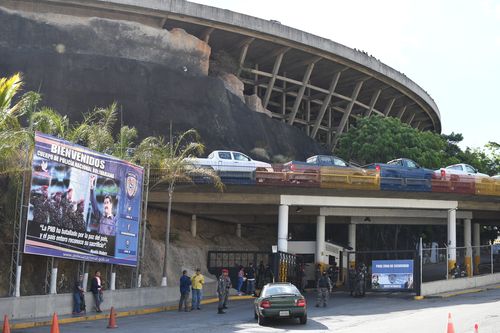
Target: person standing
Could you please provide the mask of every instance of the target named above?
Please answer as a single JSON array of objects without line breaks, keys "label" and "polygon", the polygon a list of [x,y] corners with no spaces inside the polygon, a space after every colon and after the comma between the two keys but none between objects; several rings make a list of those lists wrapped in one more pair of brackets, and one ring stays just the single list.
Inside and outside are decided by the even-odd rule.
[{"label": "person standing", "polygon": [[227,302],[229,291],[231,287],[231,282],[229,276],[228,277],[229,271],[226,269],[222,269],[222,273],[219,278],[218,281],[217,287],[218,301],[218,314],[222,314],[226,313],[222,310],[227,309]]},{"label": "person standing", "polygon": [[91,291],[94,297],[95,303],[95,308],[98,313],[102,312],[101,308],[100,307],[103,301],[103,294],[102,287],[101,274],[99,270],[97,270],[94,276],[91,281]]},{"label": "person standing", "polygon": [[321,264],[318,263],[316,266],[315,271],[315,284],[317,284],[322,275],[322,269]]},{"label": "person standing", "polygon": [[245,272],[244,274],[244,271],[243,266],[240,265],[238,268],[238,273],[237,290],[238,296],[242,296],[241,289],[243,285]]},{"label": "person standing", "polygon": [[182,311],[182,307],[184,307],[184,311],[188,312],[189,311],[188,306],[188,300],[190,291],[191,283],[192,285],[191,280],[187,275],[187,271],[183,269],[182,275],[180,279],[180,293],[181,295],[179,303],[179,307],[178,311]]},{"label": "person standing", "polygon": [[331,281],[330,280],[328,276],[326,271],[324,271],[321,275],[321,276],[317,282],[317,296],[316,307],[319,307],[321,303],[325,308],[327,305],[327,300],[329,293],[332,289]]},{"label": "person standing", "polygon": [[201,273],[200,268],[197,268],[195,273],[191,279],[192,287],[192,310],[197,309],[197,310],[201,310],[200,305],[202,297],[202,291],[204,282],[205,284],[204,277]]},{"label": "person standing", "polygon": [[267,265],[263,274],[262,282],[262,286],[264,286],[269,283],[273,283],[274,281],[274,274],[269,263]]},{"label": "person standing", "polygon": [[248,295],[255,295],[255,279],[256,281],[255,274],[255,270],[253,266],[253,263],[250,263],[246,270],[245,275],[247,280],[247,284],[246,291]]},{"label": "person standing", "polygon": [[82,285],[83,277],[83,275],[79,275],[79,276],[75,281],[74,287],[73,290],[73,295],[74,305],[72,314],[74,315],[78,315],[82,312],[81,307],[82,301],[81,303],[82,296],[84,292]]},{"label": "person standing", "polygon": [[260,261],[257,272],[257,287],[258,289],[262,289],[263,285],[263,278],[265,270],[265,267],[263,261]]}]

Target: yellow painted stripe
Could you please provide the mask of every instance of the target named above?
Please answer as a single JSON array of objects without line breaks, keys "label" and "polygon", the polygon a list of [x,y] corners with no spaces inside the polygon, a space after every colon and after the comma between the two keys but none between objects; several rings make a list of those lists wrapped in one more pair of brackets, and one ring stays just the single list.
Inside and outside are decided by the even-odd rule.
[{"label": "yellow painted stripe", "polygon": [[[124,311],[116,311],[117,317],[123,317],[141,315],[156,313],[160,312],[178,310],[178,305],[170,305],[168,306],[164,306],[149,308],[139,309]],[[87,321],[91,321],[109,319],[109,313],[103,314],[88,315],[76,317],[64,318],[59,318],[59,324],[67,324]],[[10,324],[10,329],[24,329],[45,326],[49,326],[52,324],[52,320],[48,320],[44,321],[35,321]],[[230,296],[229,299],[234,301],[239,300],[244,300],[253,299],[253,296]],[[201,304],[210,304],[218,302],[218,298],[209,298],[201,301]]]}]

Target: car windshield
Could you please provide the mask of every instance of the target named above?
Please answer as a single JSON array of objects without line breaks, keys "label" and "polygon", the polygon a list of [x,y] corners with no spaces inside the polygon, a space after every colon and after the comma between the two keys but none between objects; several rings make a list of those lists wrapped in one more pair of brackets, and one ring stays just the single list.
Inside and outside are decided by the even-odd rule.
[{"label": "car windshield", "polygon": [[266,297],[283,294],[288,294],[299,295],[300,293],[296,287],[292,285],[271,285],[269,286],[268,286],[263,290],[262,297]]}]

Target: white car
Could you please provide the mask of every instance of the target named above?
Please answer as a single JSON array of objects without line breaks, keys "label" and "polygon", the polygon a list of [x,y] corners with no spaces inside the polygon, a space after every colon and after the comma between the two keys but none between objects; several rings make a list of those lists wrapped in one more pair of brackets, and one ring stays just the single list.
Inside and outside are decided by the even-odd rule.
[{"label": "white car", "polygon": [[492,178],[500,180],[500,174],[498,175],[492,176]]},{"label": "white car", "polygon": [[454,164],[456,165],[452,165],[445,167],[447,168],[441,168],[441,169],[437,171],[442,173],[440,174],[446,173],[444,174],[460,175],[464,175],[480,177],[489,177],[489,175],[481,173],[479,173],[476,169],[471,166],[467,164]]},{"label": "white car", "polygon": [[232,151],[216,150],[209,154],[207,158],[195,158],[188,160],[195,165],[205,167],[203,166],[210,167],[216,171],[233,172],[242,172],[265,171],[273,171],[271,164],[265,162],[254,160],[240,152]]}]

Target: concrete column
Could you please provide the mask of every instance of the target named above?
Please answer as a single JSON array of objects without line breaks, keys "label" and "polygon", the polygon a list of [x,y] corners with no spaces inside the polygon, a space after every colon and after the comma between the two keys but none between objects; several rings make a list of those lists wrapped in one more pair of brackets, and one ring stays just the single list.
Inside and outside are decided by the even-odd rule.
[{"label": "concrete column", "polygon": [[479,273],[480,255],[480,244],[481,246],[480,237],[480,224],[478,223],[474,223],[473,226],[473,236],[474,256],[474,271],[477,275]]},{"label": "concrete column", "polygon": [[192,235],[192,237],[196,237],[197,231],[197,218],[195,214],[192,215],[190,230]]},{"label": "concrete column", "polygon": [[87,291],[88,281],[89,273],[87,272],[86,271],[83,275],[82,288],[85,290],[83,291]]},{"label": "concrete column", "polygon": [[448,271],[449,271],[453,268],[455,263],[456,263],[456,209],[452,209],[448,210]]},{"label": "concrete column", "polygon": [[52,267],[51,272],[50,285],[50,289],[49,293],[52,294],[57,294],[57,280],[58,268],[56,267]]},{"label": "concrete column", "polygon": [[472,253],[471,232],[471,220],[469,219],[464,219],[464,246],[466,247],[465,262],[466,269],[468,277],[472,277]]},{"label": "concrete column", "polygon": [[280,205],[279,207],[278,226],[278,251],[287,252],[288,234],[288,224],[289,210],[289,206],[287,205]]},{"label": "concrete column", "polygon": [[317,216],[316,229],[316,253],[315,260],[317,264],[325,264],[323,253],[325,249],[325,216]]},{"label": "concrete column", "polygon": [[21,280],[22,266],[20,265],[18,265],[16,269],[16,277],[14,295],[16,297],[20,297],[20,288]]},{"label": "concrete column", "polygon": [[237,238],[241,238],[241,225],[239,222],[236,226],[236,234]]},{"label": "concrete column", "polygon": [[112,272],[111,273],[110,290],[115,290],[116,288],[116,272],[114,271]]},{"label": "concrete column", "polygon": [[[348,229],[348,244],[352,249],[352,251],[356,251],[356,224],[355,224],[350,223]],[[349,262],[349,267],[351,268],[355,268],[356,262],[355,263],[356,260],[355,255],[352,255],[348,258]]]}]

